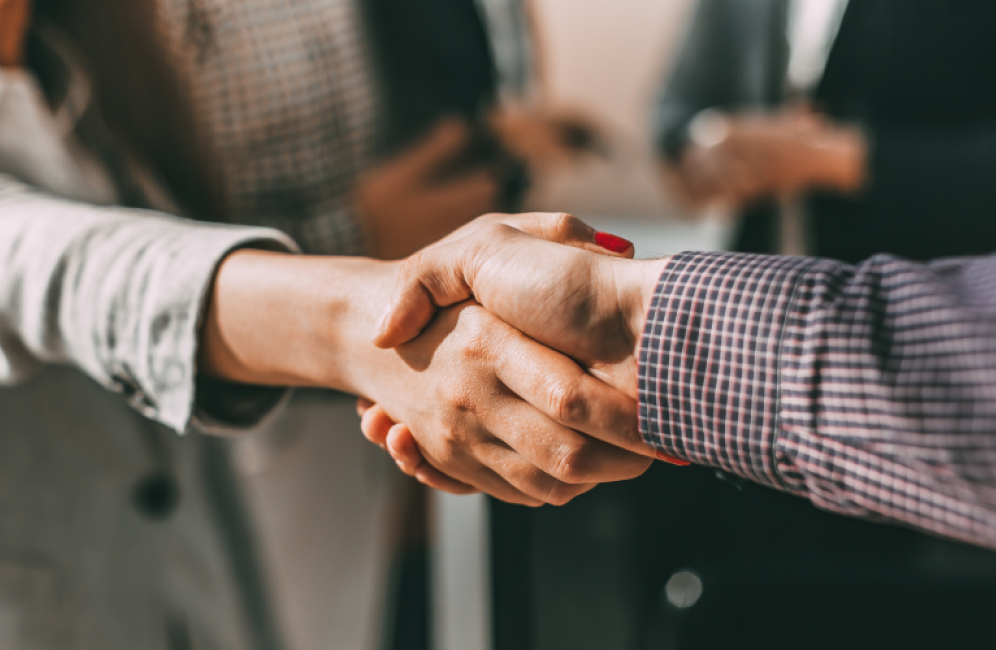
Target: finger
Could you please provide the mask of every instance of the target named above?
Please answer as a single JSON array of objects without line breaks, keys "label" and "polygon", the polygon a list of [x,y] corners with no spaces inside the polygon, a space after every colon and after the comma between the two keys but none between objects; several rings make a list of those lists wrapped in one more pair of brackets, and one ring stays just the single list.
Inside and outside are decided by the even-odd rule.
[{"label": "finger", "polygon": [[358,416],[362,417],[368,409],[374,405],[372,401],[362,397],[357,398],[356,407]]},{"label": "finger", "polygon": [[391,428],[387,441],[387,450],[403,472],[412,476],[430,487],[454,494],[470,494],[478,491],[474,487],[445,475],[427,462],[419,449],[412,433],[406,425],[398,424]]},{"label": "finger", "polygon": [[456,157],[467,144],[469,137],[469,128],[463,120],[455,117],[441,119],[427,135],[413,147],[396,158],[393,163],[395,172],[413,179],[433,172],[438,167]]},{"label": "finger", "polygon": [[555,213],[498,214],[486,215],[481,223],[506,225],[533,236],[551,242],[583,249],[599,254],[621,257],[632,259],[635,254],[635,246],[627,240],[608,233],[597,231],[583,221],[567,213]]},{"label": "finger", "polygon": [[467,495],[481,492],[479,490],[471,486],[451,478],[440,472],[426,462],[423,465],[419,466],[414,475],[417,480],[429,487],[445,492],[456,495]]},{"label": "finger", "polygon": [[[636,472],[630,478],[642,472],[644,460],[638,456],[653,458],[655,451],[643,441],[638,424],[638,406],[635,400],[584,372],[573,360],[510,328],[500,356],[496,354],[495,369],[497,378],[516,395],[565,428],[581,432],[609,445],[609,450],[598,447],[590,452],[600,460],[590,460],[592,471],[609,471],[610,467],[622,464],[624,472]],[[607,480],[600,473],[587,480]]]},{"label": "finger", "polygon": [[[531,470],[538,472],[536,468],[516,454],[510,457],[504,456],[497,462],[493,444],[477,445],[473,451],[465,447],[438,446],[438,442],[447,437],[421,435],[413,431],[413,436],[419,443],[419,448],[425,460],[414,472],[417,479],[420,469],[430,465],[440,474],[506,502],[533,507],[544,505],[545,501],[538,497],[528,494],[507,480],[504,475],[508,474],[513,477],[521,477]],[[489,435],[481,430],[470,439],[482,439]],[[399,463],[403,472],[409,468]],[[501,470],[501,474],[489,465],[493,465]],[[482,456],[489,464],[481,463]]]},{"label": "finger", "polygon": [[366,438],[374,444],[385,449],[387,438],[391,428],[395,423],[379,405],[374,405],[364,413],[361,419],[361,430]]},{"label": "finger", "polygon": [[396,424],[390,428],[385,441],[387,449],[391,456],[406,474],[414,476],[415,470],[426,461],[414,438],[413,434],[405,424]]},{"label": "finger", "polygon": [[[529,495],[511,484],[510,482],[489,468],[482,466],[476,469],[469,477],[457,476],[437,468],[436,472],[448,476],[452,479],[472,487],[504,502],[532,507],[538,507],[548,503],[541,498]],[[436,467],[435,463],[428,461],[426,465],[420,467],[432,466]],[[420,471],[416,470],[416,478]]]},{"label": "finger", "polygon": [[[502,441],[524,460],[557,482],[569,485],[580,485],[627,480],[641,476],[652,463],[652,459],[586,435],[555,422],[530,404],[514,397],[496,415],[495,429],[505,423],[514,423],[503,430]],[[524,479],[536,479],[542,486],[532,489],[519,483],[493,464],[482,459],[485,463],[527,494],[537,495],[537,489],[549,492],[551,483],[545,477],[523,473]]]},{"label": "finger", "polygon": [[478,449],[480,460],[495,473],[519,492],[540,502],[552,505],[564,505],[577,496],[595,487],[598,483],[569,483],[558,479],[543,471],[516,451],[500,441],[492,441]]}]

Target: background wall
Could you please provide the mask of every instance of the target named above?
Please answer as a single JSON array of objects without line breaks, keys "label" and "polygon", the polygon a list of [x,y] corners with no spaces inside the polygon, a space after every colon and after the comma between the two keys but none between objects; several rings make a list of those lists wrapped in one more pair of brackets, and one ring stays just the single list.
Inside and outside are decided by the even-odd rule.
[{"label": "background wall", "polygon": [[649,108],[682,35],[693,0],[530,0],[539,39],[544,98],[552,105],[580,109],[607,126],[620,153],[611,162],[590,161],[542,178],[532,201],[536,207],[570,211],[575,213],[629,216],[671,215],[680,211],[662,192],[651,160],[649,144]]}]

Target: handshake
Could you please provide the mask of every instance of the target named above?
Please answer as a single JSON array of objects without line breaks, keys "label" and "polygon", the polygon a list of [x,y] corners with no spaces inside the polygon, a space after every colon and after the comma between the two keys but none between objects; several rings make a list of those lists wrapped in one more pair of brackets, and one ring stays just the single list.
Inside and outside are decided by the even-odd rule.
[{"label": "handshake", "polygon": [[427,484],[451,492],[484,491],[503,500],[528,505],[563,504],[601,482],[631,479],[645,472],[655,454],[640,438],[637,401],[637,354],[647,310],[666,261],[634,261],[631,243],[595,230],[566,214],[485,215],[400,263],[358,258],[292,255],[245,249],[228,254],[217,272],[200,333],[198,371],[217,379],[258,385],[327,387],[362,396],[363,430],[372,441],[388,450],[403,470]]},{"label": "handshake", "polygon": [[460,495],[481,490],[505,501],[526,505],[563,504],[601,482],[625,480],[641,475],[657,455],[640,437],[637,408],[637,362],[645,315],[666,261],[634,261],[632,243],[597,231],[566,214],[485,215],[399,264],[389,307],[372,338],[377,347],[391,350],[414,372],[422,375],[418,400],[398,399],[404,391],[375,390],[357,402],[365,437],[390,453],[402,471],[435,488]]}]

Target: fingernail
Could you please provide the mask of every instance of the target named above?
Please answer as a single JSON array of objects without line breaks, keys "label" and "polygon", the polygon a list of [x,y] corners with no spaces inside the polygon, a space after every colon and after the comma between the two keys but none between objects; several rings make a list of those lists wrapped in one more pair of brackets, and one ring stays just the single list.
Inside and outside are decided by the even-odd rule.
[{"label": "fingernail", "polygon": [[603,232],[596,232],[594,238],[596,244],[614,253],[623,253],[633,247],[633,243],[615,235]]},{"label": "fingernail", "polygon": [[688,461],[672,456],[660,451],[656,451],[656,456],[659,460],[673,465],[680,466],[689,466],[691,463]]}]

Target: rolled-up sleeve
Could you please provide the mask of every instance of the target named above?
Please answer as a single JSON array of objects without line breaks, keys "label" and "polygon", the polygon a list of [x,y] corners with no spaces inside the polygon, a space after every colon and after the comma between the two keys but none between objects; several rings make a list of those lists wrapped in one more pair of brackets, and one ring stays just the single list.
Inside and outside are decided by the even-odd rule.
[{"label": "rolled-up sleeve", "polygon": [[996,548],[996,258],[972,258],[921,264],[879,255],[856,267],[826,260],[719,253],[685,253],[672,259],[659,281],[640,346],[640,426],[646,441],[668,454],[731,472],[747,479],[808,498],[819,507],[847,515],[897,522],[939,534]]},{"label": "rolled-up sleeve", "polygon": [[[210,427],[245,426],[279,402],[280,391],[245,388],[249,401],[267,406],[232,408],[220,402],[232,399],[232,391],[216,390],[218,405],[198,399],[196,363],[199,324],[216,269],[226,254],[243,246],[293,252],[295,243],[275,230],[200,223],[149,211],[85,205],[48,196],[0,175],[0,382],[11,383],[25,379],[40,363],[74,364],[109,389],[120,393],[140,412],[182,433],[199,417]],[[242,413],[227,424],[224,412]]]}]

